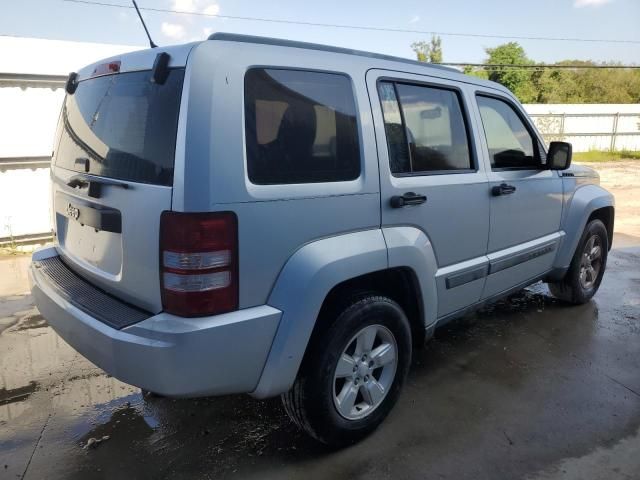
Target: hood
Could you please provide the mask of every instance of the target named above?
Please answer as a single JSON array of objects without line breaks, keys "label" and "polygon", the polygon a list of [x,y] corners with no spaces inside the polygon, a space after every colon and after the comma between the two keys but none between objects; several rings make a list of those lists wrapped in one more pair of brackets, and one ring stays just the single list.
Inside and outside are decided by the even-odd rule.
[{"label": "hood", "polygon": [[562,176],[566,176],[599,179],[600,177],[598,173],[595,169],[583,165],[577,164],[572,164],[568,169],[561,172]]}]

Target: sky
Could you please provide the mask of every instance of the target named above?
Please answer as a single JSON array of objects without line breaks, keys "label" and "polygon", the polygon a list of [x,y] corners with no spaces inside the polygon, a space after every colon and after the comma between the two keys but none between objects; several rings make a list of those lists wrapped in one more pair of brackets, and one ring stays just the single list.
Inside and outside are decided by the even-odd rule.
[{"label": "sky", "polygon": [[[508,39],[453,36],[444,33],[485,34],[494,35],[631,40],[637,43],[518,40],[530,58],[536,61],[552,62],[567,59],[606,61],[640,64],[640,0],[540,0],[534,1],[504,0],[368,0],[323,0],[319,2],[292,0],[269,1],[249,0],[138,0],[138,6],[208,14],[389,28],[406,30],[443,32],[441,36],[445,62],[479,63],[485,58],[485,48],[505,43]],[[427,33],[395,32],[299,25],[151,11],[142,11],[154,41],[161,46],[203,39],[215,31],[260,35],[326,44],[412,58],[411,42],[430,39]],[[130,9],[68,2],[63,0],[0,0],[0,35],[34,37],[61,40],[147,46],[146,37],[134,10]],[[128,0],[87,0],[129,6]]]}]

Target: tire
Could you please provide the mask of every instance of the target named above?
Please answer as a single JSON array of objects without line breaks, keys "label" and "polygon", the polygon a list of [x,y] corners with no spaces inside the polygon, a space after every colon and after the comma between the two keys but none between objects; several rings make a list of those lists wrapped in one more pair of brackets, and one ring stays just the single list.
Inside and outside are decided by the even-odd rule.
[{"label": "tire", "polygon": [[[579,242],[571,262],[569,269],[561,281],[548,284],[549,290],[554,297],[573,304],[582,304],[587,302],[594,296],[598,289],[605,271],[609,247],[609,240],[607,230],[603,222],[596,219],[588,223]],[[598,254],[594,253],[594,248],[598,249]]]},{"label": "tire", "polygon": [[[406,316],[399,305],[387,297],[374,295],[368,295],[349,302],[334,317],[334,321],[325,329],[314,336],[308,348],[296,381],[290,391],[281,396],[286,412],[298,426],[320,442],[333,447],[341,447],[355,443],[375,430],[394,406],[398,398],[410,366],[412,345],[410,326]],[[366,348],[373,336],[372,349]],[[395,361],[391,354],[395,346]]]}]

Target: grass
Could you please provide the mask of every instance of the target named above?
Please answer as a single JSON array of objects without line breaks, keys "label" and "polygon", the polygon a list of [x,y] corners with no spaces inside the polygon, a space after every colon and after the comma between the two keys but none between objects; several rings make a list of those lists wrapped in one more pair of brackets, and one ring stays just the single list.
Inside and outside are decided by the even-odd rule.
[{"label": "grass", "polygon": [[593,150],[586,152],[574,152],[572,156],[574,161],[583,162],[606,162],[628,160],[640,160],[640,151],[628,151],[624,150],[620,151]]}]

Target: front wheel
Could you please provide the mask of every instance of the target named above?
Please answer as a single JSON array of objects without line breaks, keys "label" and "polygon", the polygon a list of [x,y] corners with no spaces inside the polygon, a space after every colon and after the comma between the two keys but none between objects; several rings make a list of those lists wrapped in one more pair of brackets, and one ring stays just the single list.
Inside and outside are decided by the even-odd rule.
[{"label": "front wheel", "polygon": [[409,323],[401,307],[392,300],[381,296],[370,295],[351,303],[340,313],[328,329],[314,338],[292,389],[281,397],[288,414],[297,425],[322,443],[337,447],[354,443],[372,432],[384,419],[396,402],[408,371],[411,358],[411,336]]},{"label": "front wheel", "polygon": [[580,304],[588,302],[596,293],[602,280],[606,266],[609,244],[608,232],[602,221],[596,219],[589,222],[584,231],[566,275],[560,282],[549,283],[549,289],[553,296],[573,304]]}]

